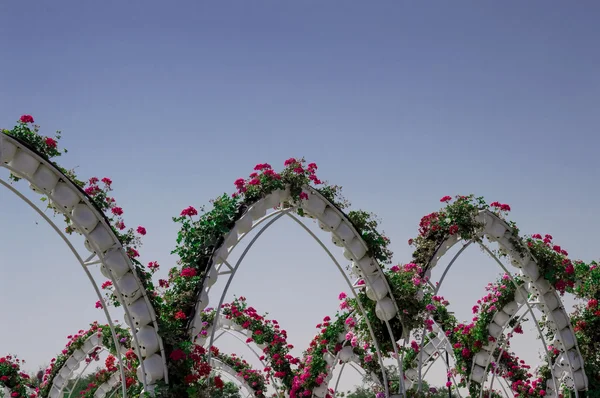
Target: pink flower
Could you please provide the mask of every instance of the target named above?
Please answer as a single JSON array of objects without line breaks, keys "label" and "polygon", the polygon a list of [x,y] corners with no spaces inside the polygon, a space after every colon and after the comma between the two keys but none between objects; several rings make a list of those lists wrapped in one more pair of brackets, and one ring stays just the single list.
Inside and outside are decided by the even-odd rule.
[{"label": "pink flower", "polygon": [[305,192],[301,192],[300,195],[300,199],[304,200],[308,200],[308,196]]},{"label": "pink flower", "polygon": [[137,232],[141,235],[146,235],[147,231],[146,230],[143,226],[138,226],[137,228]]},{"label": "pink flower", "polygon": [[48,136],[45,140],[45,144],[49,147],[54,149],[55,148],[57,147],[57,143],[53,138],[49,137]]},{"label": "pink flower", "polygon": [[339,300],[342,300],[346,298],[348,296],[343,292],[341,292],[338,297]]},{"label": "pink flower", "polygon": [[121,216],[123,213],[123,209],[120,207],[113,207],[111,210],[111,211],[114,215]]},{"label": "pink flower", "polygon": [[397,265],[395,265],[391,267],[391,271],[394,272],[398,272],[400,271],[400,267]]},{"label": "pink flower", "polygon": [[34,120],[32,116],[30,115],[22,115],[20,118],[20,122],[23,123],[27,124],[28,123],[34,123]]},{"label": "pink flower", "polygon": [[95,304],[95,308],[100,309],[104,308],[103,307],[102,304],[100,300],[98,300]]},{"label": "pink flower", "polygon": [[287,159],[284,163],[284,167],[285,165],[286,167],[295,163],[297,163],[295,158],[291,158]]},{"label": "pink flower", "polygon": [[237,189],[241,189],[245,184],[245,180],[242,178],[238,178],[234,183]]},{"label": "pink flower", "polygon": [[105,185],[110,186],[112,184],[112,180],[110,178],[106,177],[105,177],[101,180]]},{"label": "pink flower", "polygon": [[445,195],[447,196],[442,197],[440,200],[440,202],[445,203],[447,203],[451,201],[452,200],[451,196]]},{"label": "pink flower", "polygon": [[184,268],[183,270],[182,268],[181,275],[183,277],[193,277],[197,274],[195,269],[193,268]]},{"label": "pink flower", "polygon": [[190,217],[198,214],[197,210],[194,207],[190,206],[189,207],[183,210],[180,215],[183,216],[190,216]]}]

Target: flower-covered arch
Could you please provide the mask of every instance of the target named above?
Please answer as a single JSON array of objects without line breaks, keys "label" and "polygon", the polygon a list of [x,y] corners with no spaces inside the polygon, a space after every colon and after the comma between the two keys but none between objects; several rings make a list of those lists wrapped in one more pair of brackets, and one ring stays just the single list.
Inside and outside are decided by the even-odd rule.
[{"label": "flower-covered arch", "polygon": [[[51,360],[50,364],[44,373],[40,389],[40,396],[44,397],[57,398],[62,396],[62,393],[73,373],[79,368],[82,363],[89,363],[94,359],[98,359],[98,352],[105,349],[115,358],[127,357],[129,360],[135,355],[131,349],[131,336],[128,330],[119,327],[115,327],[119,341],[119,346],[115,346],[112,336],[112,329],[107,325],[101,325],[97,323],[93,323],[88,330],[81,330],[72,335],[68,336],[69,340],[65,347],[59,355]],[[120,371],[116,375],[122,378],[126,376],[125,368],[121,367]]]},{"label": "flower-covered arch", "polygon": [[[461,240],[466,242],[462,249],[474,241],[491,255],[506,273],[499,285],[503,288],[499,295],[500,302],[488,307],[488,311],[480,314],[476,323],[471,325],[478,335],[477,345],[469,347],[460,344],[456,353],[457,357],[464,357],[463,352],[468,352],[472,365],[467,367],[468,384],[475,387],[472,393],[484,391],[478,387],[487,379],[487,370],[496,349],[496,340],[503,335],[504,330],[521,306],[526,306],[536,322],[532,305],[541,310],[554,336],[553,347],[564,353],[564,362],[573,362],[568,369],[576,391],[584,391],[587,387],[587,378],[581,365],[583,361],[569,316],[565,310],[558,293],[564,293],[568,283],[574,285],[571,277],[566,282],[556,275],[573,275],[576,271],[565,251],[556,245],[552,245],[552,237],[537,235],[524,239],[519,236],[519,231],[515,224],[504,220],[503,215],[510,211],[510,206],[495,202],[488,206],[483,199],[470,196],[458,196],[452,204],[452,197],[441,198],[447,204],[444,209],[426,216],[421,220],[419,237],[408,242],[416,247],[412,261],[422,267],[424,276],[431,276],[431,270],[446,253]],[[499,244],[499,256],[507,257],[511,264],[520,270],[519,277],[513,277],[498,258],[482,241],[483,236]],[[440,314],[438,321],[451,327],[455,320],[445,314]],[[440,288],[446,274],[462,251],[461,249],[449,263],[436,289]],[[545,395],[551,395],[558,390],[557,384],[551,382]],[[545,343],[547,362],[552,366],[552,356]],[[544,342],[544,336],[539,329],[540,336]],[[488,337],[493,344],[487,344]]]},{"label": "flower-covered arch", "polygon": [[[42,136],[31,115],[23,115],[12,130],[2,130],[0,137],[0,166],[9,170],[11,181],[26,180],[33,191],[42,195],[53,210],[65,218],[67,233],[77,233],[85,236],[85,247],[93,254],[86,259],[78,253],[60,229],[17,189],[20,184],[11,185],[0,179],[0,182],[37,211],[65,241],[90,279],[101,301],[100,293],[86,267],[95,264],[100,264],[104,275],[110,279],[115,287],[115,298],[124,308],[126,321],[134,328],[148,327],[154,330],[150,340],[157,341],[161,349],[142,357],[141,369],[144,373],[143,384],[151,383],[166,377],[166,360],[160,336],[156,332],[158,328],[152,303],[146,292],[145,280],[132,260],[136,252],[135,243],[130,234],[122,234],[111,222],[104,211],[112,211],[111,216],[122,214],[122,209],[113,206],[110,201],[106,201],[106,195],[95,195],[101,190],[97,184],[97,179],[84,190],[86,184],[78,180],[74,173],[60,166],[52,160],[62,154],[58,146],[60,132],[54,138]],[[140,352],[140,341],[141,336],[134,333],[134,346],[136,351]],[[110,187],[110,180],[106,179],[104,183]]]},{"label": "flower-covered arch", "polygon": [[[196,338],[202,327],[201,313],[209,304],[209,291],[219,275],[229,274],[228,286],[246,254],[265,229],[284,216],[289,216],[305,228],[320,244],[342,273],[353,292],[366,286],[365,300],[357,300],[357,309],[364,313],[366,305],[373,311],[373,318],[365,316],[367,326],[371,333],[375,348],[379,351],[376,335],[390,335],[394,341],[401,337],[404,330],[396,301],[393,297],[386,275],[382,271],[380,263],[389,262],[391,254],[387,248],[389,240],[376,230],[377,223],[370,214],[362,211],[351,211],[347,214],[342,211],[348,205],[339,195],[339,188],[322,183],[316,176],[316,164],[307,164],[301,159],[288,159],[282,172],[277,173],[267,164],[258,164],[248,180],[239,179],[235,184],[239,191],[230,196],[224,195],[213,201],[214,209],[197,218],[198,212],[192,207],[185,209],[176,221],[183,223],[175,252],[180,255],[184,269],[172,281],[180,295],[191,292],[198,297],[195,308],[185,304],[178,308],[182,319],[186,319],[192,338]],[[344,248],[344,257],[353,261],[355,269],[360,270],[367,276],[353,283],[354,276],[345,274],[343,268],[320,240],[297,217],[307,217],[316,219],[322,229],[333,234],[333,243]],[[259,226],[263,227],[254,237],[234,266],[227,261],[229,254],[250,231]],[[217,306],[217,318],[226,293],[226,287]],[[382,354],[378,351],[377,360],[382,361]],[[397,351],[396,345],[390,345],[392,351]],[[273,208],[274,212],[267,214],[267,210]],[[199,277],[190,284],[190,278]],[[287,374],[288,383],[292,376]]]},{"label": "flower-covered arch", "polygon": [[[214,372],[226,368],[252,381],[253,394],[265,394],[267,379],[238,357],[221,354],[214,346],[216,329],[237,325],[252,333],[247,336],[264,349],[269,370],[291,398],[306,396],[329,398],[336,392],[328,386],[336,363],[356,362],[378,382],[377,397],[419,395],[425,367],[444,352],[454,356],[454,367],[447,387],[467,387],[471,396],[499,396],[492,386],[496,377],[509,381],[510,394],[517,396],[556,396],[570,389],[577,396],[596,396],[600,390],[600,307],[600,271],[597,264],[571,260],[549,235],[520,236],[515,224],[505,220],[510,206],[496,202],[489,204],[472,196],[442,197],[445,207],[422,218],[418,237],[410,241],[415,248],[411,262],[390,267],[389,239],[378,231],[378,222],[369,212],[350,211],[337,186],[322,183],[316,175],[317,166],[302,159],[289,159],[280,173],[267,164],[259,164],[248,178],[234,182],[238,192],[215,199],[212,210],[200,214],[191,206],[173,220],[181,224],[174,253],[179,256],[179,266],[170,270],[168,280],[159,280],[157,290],[151,277],[159,264],[152,262],[145,269],[137,260],[140,235],[147,233],[143,227],[124,233],[123,210],[111,199],[111,179],[81,181],[51,160],[60,155],[57,138],[41,136],[31,116],[24,115],[13,130],[4,130],[0,136],[0,165],[8,169],[13,183],[25,179],[56,213],[66,218],[66,235],[12,183],[0,182],[33,207],[67,243],[89,277],[99,298],[96,306],[106,312],[107,304],[123,306],[130,333],[112,324],[95,326],[72,337],[68,347],[50,366],[39,391],[31,391],[13,356],[0,359],[0,382],[17,398],[27,394],[56,397],[79,364],[103,346],[113,352],[111,359],[82,396],[102,396],[114,392],[124,377],[123,395],[179,398],[184,396],[207,397],[223,384]],[[349,295],[340,295],[340,312],[325,319],[300,361],[289,354],[287,335],[239,300],[223,305],[230,284],[245,256],[266,228],[283,217],[289,217],[307,231],[327,253],[348,283]],[[452,315],[439,291],[445,276],[464,248],[474,242],[494,258],[506,275],[488,286],[488,293],[474,309],[475,320],[461,323]],[[509,348],[510,337],[519,330],[523,311],[537,323],[547,362],[535,376]],[[349,274],[323,243],[300,219],[314,218],[352,263]],[[450,262],[437,285],[430,280],[432,268],[459,242],[464,246]],[[207,311],[209,293],[217,278],[225,274],[229,279],[215,310]],[[67,234],[81,233],[91,254],[86,260],[70,243]],[[229,264],[230,253],[256,228],[256,232],[235,264]],[[565,311],[561,296],[569,293],[583,301],[572,315]],[[99,288],[85,267],[97,264],[108,280]],[[504,256],[519,271],[514,276],[502,262]],[[388,372],[383,360],[397,362],[397,372]],[[499,244],[496,252],[486,247],[484,238]],[[124,351],[123,335],[132,349]],[[543,315],[539,320],[532,310],[539,309]],[[116,369],[116,360],[127,365]],[[100,293],[101,288],[107,292],[106,300]],[[493,377],[486,390],[489,373]]]}]

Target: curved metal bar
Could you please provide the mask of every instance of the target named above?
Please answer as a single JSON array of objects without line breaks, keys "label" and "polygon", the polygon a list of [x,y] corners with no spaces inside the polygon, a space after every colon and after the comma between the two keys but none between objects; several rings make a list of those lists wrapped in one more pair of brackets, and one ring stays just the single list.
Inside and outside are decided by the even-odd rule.
[{"label": "curved metal bar", "polygon": [[[505,351],[506,353],[505,349],[509,341],[509,339],[507,339],[501,346],[499,349],[499,353],[497,357],[495,362],[499,364],[500,358]],[[490,381],[490,385],[489,389],[492,390],[493,388],[494,381],[496,380],[497,370],[493,372],[492,377]],[[503,326],[502,333],[504,333],[505,327],[504,327]],[[512,320],[516,315],[510,318]],[[518,317],[522,319],[522,316]],[[510,320],[507,324],[507,326],[510,322]],[[514,331],[514,328],[511,329]],[[489,354],[492,355],[492,353]]]},{"label": "curved metal bar", "polygon": [[[25,150],[28,155],[32,157],[42,165],[54,171],[64,183],[69,184],[71,188],[96,217],[112,238],[115,243],[113,247],[123,249],[122,244],[115,235],[104,214],[100,211],[90,202],[88,197],[60,170],[56,166],[40,156],[36,151],[30,149],[13,137],[5,133],[0,133],[0,140],[6,140],[21,150]],[[156,332],[158,333],[158,325],[156,321],[155,310],[148,297],[146,290],[137,274],[135,267],[127,256],[124,257],[137,283],[141,288],[142,295],[146,305],[153,316],[152,322]],[[145,367],[139,344],[137,338],[136,333],[132,333],[135,348],[139,354],[140,360],[140,364],[143,374],[142,383],[145,390],[147,387]],[[158,340],[163,366],[163,375],[167,385],[169,381],[164,346],[161,336],[157,334]],[[122,296],[110,269],[109,271],[117,296],[122,303],[125,311],[125,315],[133,326],[133,321],[129,311],[128,307],[122,299]],[[94,250],[101,262],[105,264],[104,255],[97,245],[92,239],[88,239],[89,243]],[[15,174],[21,174],[8,164],[1,164],[0,166],[6,168]],[[76,221],[72,219],[73,223],[83,235],[87,238],[84,232],[86,228],[81,228]],[[51,193],[45,192],[44,194],[55,203],[56,201]],[[28,178],[24,178],[34,186]]]},{"label": "curved metal bar", "polygon": [[[233,251],[243,239],[247,236],[256,228],[260,225],[267,221],[271,218],[278,215],[282,210],[277,210],[270,213],[261,218],[255,222],[253,224],[251,228],[248,232],[240,235],[234,244],[230,249]],[[209,293],[212,289],[213,286],[208,286],[207,293]],[[196,333],[192,333],[192,339],[196,338],[195,337]],[[197,316],[198,310],[196,312],[195,318]]]},{"label": "curved metal bar", "polygon": [[341,381],[341,377],[345,368],[346,364],[347,363],[343,363],[338,376],[336,382],[334,389],[334,393],[333,396],[336,396],[340,381]]},{"label": "curved metal bar", "polygon": [[[504,392],[505,396],[507,397],[511,397],[514,395],[509,394],[506,390],[506,389],[502,383],[503,382],[499,382],[499,384]],[[504,381],[508,386],[508,381],[504,380]],[[512,390],[512,388],[509,389]],[[491,391],[491,388],[490,389]]]},{"label": "curved metal bar", "polygon": [[[267,366],[261,358],[260,360],[261,357],[254,349],[251,345],[245,342],[238,334],[240,334],[240,333],[233,330],[223,328],[219,330],[221,330],[235,338],[247,346],[260,362],[264,369]],[[275,381],[272,374],[269,374],[269,379],[270,379],[273,386],[275,387],[280,386]]]},{"label": "curved metal bar", "polygon": [[338,376],[336,382],[333,395],[334,397],[336,396],[340,381],[341,381],[341,377],[345,368],[346,364],[347,364],[355,370],[362,376],[365,377],[366,373],[360,366],[351,361],[346,363],[346,362],[342,364],[342,367]]},{"label": "curved metal bar", "polygon": [[[455,255],[445,269],[438,283],[434,289],[434,295],[438,295],[437,294],[447,274],[454,263],[468,246],[472,243],[472,240],[466,243]],[[426,327],[424,323],[422,331],[422,336],[420,344],[418,367],[419,376],[418,377],[418,387],[417,392],[420,393],[422,386],[422,362],[423,350],[425,338],[425,334]]]},{"label": "curved metal bar", "polygon": [[[27,204],[42,217],[59,236],[64,242],[78,261],[92,285],[97,296],[102,305],[102,308],[108,323],[116,349],[121,345],[116,335],[116,332],[105,302],[95,280],[84,263],[82,258],[69,240],[50,218],[29,199],[11,185],[0,178],[0,184],[7,188]],[[120,355],[118,361],[122,377],[125,379],[124,367]],[[126,388],[123,392],[123,397],[126,398]],[[53,380],[50,381],[53,385]]]},{"label": "curved metal bar", "polygon": [[[225,375],[229,378],[238,382],[250,395],[250,396],[254,396],[254,391],[246,382],[242,382],[232,377],[234,376],[229,373],[230,372],[223,371],[225,372],[219,372],[223,375]],[[214,363],[212,362],[217,362],[221,364],[221,366],[225,367],[233,372],[235,372],[235,370],[230,366],[219,359],[217,358],[210,358],[209,360],[209,364]],[[225,370],[222,367],[221,370]]]},{"label": "curved metal bar", "polygon": [[[356,300],[356,302],[359,307],[360,311],[364,318],[368,328],[376,350],[382,371],[382,376],[386,395],[389,395],[389,389],[385,367],[383,363],[383,357],[377,340],[375,337],[372,326],[366,315],[366,312],[355,291],[352,284],[346,274],[344,273],[343,268],[339,263],[333,254],[324,244],[306,225],[293,215],[288,213],[288,215],[310,235],[321,247],[327,254],[337,267],[344,278]],[[391,333],[394,349],[397,353],[396,342]],[[391,329],[386,321],[388,328],[391,332]],[[364,281],[368,283],[367,277]]]},{"label": "curved metal bar", "polygon": [[[215,309],[216,311],[215,315],[213,319],[213,324],[217,324],[221,313],[221,308],[224,302],[225,296],[242,261],[250,249],[259,237],[265,232],[267,228],[284,215],[287,210],[283,211],[267,223],[257,234],[252,240],[249,245],[244,251],[238,260],[230,275],[222,294],[218,305]],[[209,343],[209,347],[212,347],[216,331],[216,328],[213,328],[211,332]],[[212,353],[210,349],[208,351],[208,362],[210,363],[212,357]]]},{"label": "curved metal bar", "polygon": [[[528,310],[532,317],[545,350],[549,366],[552,366],[552,360],[549,352],[547,343],[542,331],[540,329],[538,320],[534,313],[532,308],[528,300],[525,300],[525,305],[527,306]],[[505,266],[489,248],[482,242],[478,242],[480,246],[488,253],[504,271],[509,276],[511,281],[518,290],[519,288],[511,274]],[[555,391],[558,392],[557,383],[554,374],[552,374],[554,385],[555,383]],[[483,382],[485,382],[487,375],[484,375],[484,379]],[[486,367],[485,372],[487,373],[488,364]],[[496,346],[498,342],[494,342],[494,346]],[[572,375],[572,368],[570,365],[571,373]],[[577,391],[576,393],[576,398],[578,398]],[[479,397],[482,397],[481,393]]]},{"label": "curved metal bar", "polygon": [[[89,366],[91,365],[92,361],[89,362],[88,361],[77,377],[74,382],[73,387],[77,386],[77,384]],[[66,398],[71,398],[72,395],[74,391],[74,387],[69,393],[68,397]],[[100,352],[104,351],[104,348],[101,348]]]},{"label": "curved metal bar", "polygon": [[[275,218],[267,223],[258,233],[248,245],[235,265],[221,296],[219,304],[216,310],[215,318],[213,320],[213,324],[218,321],[218,318],[225,296],[238,268],[248,251],[267,228],[284,215],[288,215],[315,239],[336,265],[346,281],[352,293],[355,297],[358,305],[368,327],[376,349],[381,367],[384,369],[383,360],[377,339],[375,338],[373,330],[365,311],[360,301],[352,284],[343,270],[343,268],[331,252],[317,236],[296,217],[290,212],[296,208],[291,207],[284,210],[280,210],[272,213],[262,218],[254,224],[251,230],[269,218]],[[384,371],[383,375],[387,395],[389,395],[387,383],[387,377]],[[243,238],[249,234],[249,232],[239,237],[236,243],[232,248],[233,249]],[[209,345],[212,346],[214,339],[215,329],[213,328]],[[365,278],[366,283],[370,282]]]}]

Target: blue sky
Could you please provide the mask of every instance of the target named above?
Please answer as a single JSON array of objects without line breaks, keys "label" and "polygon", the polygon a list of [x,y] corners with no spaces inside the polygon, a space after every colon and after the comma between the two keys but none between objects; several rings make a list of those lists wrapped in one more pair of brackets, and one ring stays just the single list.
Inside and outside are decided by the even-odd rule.
[{"label": "blue sky", "polygon": [[[447,2],[351,1],[253,2],[65,1],[57,2],[7,1],[0,3],[0,94],[0,126],[9,127],[23,113],[32,114],[47,134],[60,128],[65,136],[61,143],[70,150],[60,162],[84,177],[111,177],[129,224],[145,226],[149,231],[142,260],[159,260],[165,269],[175,264],[171,256],[177,229],[170,219],[188,205],[200,206],[223,192],[232,192],[234,179],[248,175],[256,162],[280,164],[289,156],[303,156],[319,164],[320,177],[342,186],[354,206],[378,213],[391,240],[396,262],[408,262],[411,252],[405,241],[415,234],[420,217],[438,208],[440,196],[471,192],[512,205],[513,217],[525,233],[548,232],[576,258],[596,259],[598,178],[600,174],[597,157],[600,96],[598,2]],[[5,327],[0,330],[0,352],[20,352],[34,369],[63,347],[64,337],[100,316],[87,279],[58,238],[11,193],[4,189],[0,195],[2,271],[0,297]],[[342,280],[306,236],[289,222],[281,222],[253,250],[231,290],[248,297],[259,310],[267,310],[287,326],[295,346],[306,347],[315,330],[313,325],[334,309]],[[471,305],[483,293],[482,284],[498,273],[492,262],[474,250],[455,271],[444,293],[465,318]]]}]

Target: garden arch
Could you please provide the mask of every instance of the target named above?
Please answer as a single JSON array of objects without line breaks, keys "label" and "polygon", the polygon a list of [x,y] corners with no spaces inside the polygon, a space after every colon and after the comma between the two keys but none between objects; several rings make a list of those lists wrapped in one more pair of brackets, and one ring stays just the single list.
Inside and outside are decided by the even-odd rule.
[{"label": "garden arch", "polygon": [[[543,344],[549,366],[553,368],[553,362],[543,333],[537,324],[538,320],[533,310],[533,305],[540,309],[550,322],[555,334],[554,344],[563,352],[561,360],[569,366],[566,366],[574,385],[575,395],[578,396],[578,391],[587,390],[587,379],[582,365],[583,361],[569,317],[556,291],[540,270],[537,260],[520,237],[517,230],[493,212],[486,208],[478,212],[473,221],[476,231],[449,262],[435,288],[435,293],[439,291],[448,272],[467,246],[475,242],[501,267],[514,287],[514,293],[503,307],[495,311],[492,321],[487,327],[490,336],[496,340],[503,335],[504,330],[521,306],[526,306],[534,321]],[[487,378],[487,370],[496,346],[495,344],[485,344],[482,351],[472,358],[471,370],[469,374],[469,384],[473,381],[483,385]],[[449,250],[460,241],[462,237],[457,233],[446,235],[442,242],[438,245],[423,267],[423,275],[430,277],[431,271],[445,254]],[[519,269],[522,281],[516,281],[498,257],[482,241],[481,237],[487,237],[490,241],[497,242],[501,250],[509,259],[511,264]],[[547,382],[550,396],[559,390],[553,373],[553,379]],[[483,388],[478,393],[483,397]]]},{"label": "garden arch", "polygon": [[[217,306],[216,320],[218,321],[221,306],[230,284],[246,254],[263,232],[276,221],[286,215],[291,217],[307,231],[322,247],[336,264],[354,294],[365,287],[351,282],[341,266],[325,246],[292,212],[301,209],[301,213],[318,220],[321,229],[332,233],[332,240],[336,245],[344,248],[344,256],[362,270],[367,276],[364,280],[369,298],[377,302],[376,310],[378,318],[384,322],[391,340],[396,342],[401,336],[396,337],[389,321],[395,318],[399,311],[392,293],[377,261],[368,254],[369,248],[346,215],[333,203],[313,188],[306,186],[301,186],[303,199],[296,200],[291,196],[290,187],[276,190],[262,197],[236,219],[220,245],[216,247],[207,271],[206,286],[201,287],[197,302],[194,318],[191,324],[190,333],[194,339],[201,325],[200,314],[209,304],[208,292],[211,285],[215,282],[218,275],[229,274],[229,279]],[[228,255],[249,232],[265,222],[265,224],[248,245],[234,266],[227,262]],[[282,208],[267,215],[267,208]],[[378,359],[382,364],[383,356],[377,346]],[[212,330],[210,346],[214,340],[215,330]],[[397,347],[393,345],[394,350],[400,364]],[[378,341],[371,332],[375,346]],[[362,304],[357,300],[362,312]],[[374,329],[369,322],[369,329]],[[384,386],[387,390],[387,381]]]},{"label": "garden arch", "polygon": [[[100,263],[103,274],[112,281],[117,296],[125,311],[126,322],[136,328],[146,327],[146,334],[134,333],[134,347],[142,359],[140,366],[140,379],[145,386],[164,378],[168,380],[164,350],[160,336],[156,333],[157,327],[154,310],[146,294],[146,290],[139,278],[121,243],[112,230],[104,214],[96,208],[88,196],[60,167],[44,158],[27,143],[1,131],[0,136],[0,166],[9,170],[13,176],[29,181],[31,190],[48,198],[52,207],[71,221],[73,228],[85,238],[85,246],[92,254],[86,258],[78,252],[60,228],[36,206],[14,186],[0,179],[0,182],[35,210],[60,236],[75,256],[95,290],[100,302],[104,301],[96,283],[86,267]],[[156,343],[160,347],[154,352],[143,351],[141,347],[149,343]],[[111,328],[114,326],[106,309],[105,314]],[[113,339],[118,343],[113,330]]]}]

